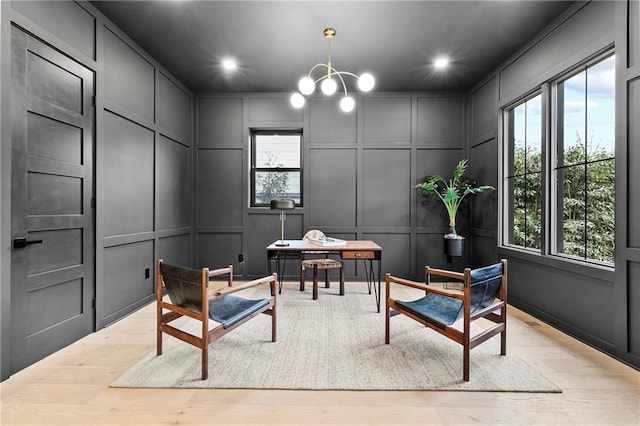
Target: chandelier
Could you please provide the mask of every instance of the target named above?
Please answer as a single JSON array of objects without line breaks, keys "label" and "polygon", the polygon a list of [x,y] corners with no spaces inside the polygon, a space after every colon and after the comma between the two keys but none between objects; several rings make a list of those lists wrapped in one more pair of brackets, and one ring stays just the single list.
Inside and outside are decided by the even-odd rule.
[{"label": "chandelier", "polygon": [[[353,98],[349,96],[343,76],[350,76],[357,79],[358,88],[363,92],[367,92],[371,90],[375,83],[374,77],[368,73],[364,73],[359,76],[353,73],[344,71],[339,71],[334,68],[331,61],[331,39],[335,37],[336,33],[335,29],[327,27],[324,31],[324,35],[328,42],[328,62],[315,64],[309,71],[308,74],[299,81],[298,86],[299,92],[294,93],[290,99],[292,106],[296,108],[302,108],[305,103],[305,95],[309,95],[313,93],[315,89],[316,83],[321,82],[320,88],[323,93],[329,96],[334,94],[338,88],[337,79],[340,83],[344,94],[339,104],[341,109],[345,112],[349,112],[353,110],[355,106],[355,102]],[[323,70],[321,75],[317,78],[311,77],[316,69]]]}]

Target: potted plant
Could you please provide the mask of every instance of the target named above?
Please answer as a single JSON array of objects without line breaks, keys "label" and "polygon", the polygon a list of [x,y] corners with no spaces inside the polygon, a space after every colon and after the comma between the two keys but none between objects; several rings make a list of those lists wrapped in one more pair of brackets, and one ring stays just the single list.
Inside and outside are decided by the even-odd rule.
[{"label": "potted plant", "polygon": [[452,178],[448,180],[438,175],[430,175],[425,177],[423,182],[414,186],[422,191],[423,195],[431,197],[442,201],[447,211],[449,221],[450,233],[444,236],[445,246],[445,254],[448,256],[461,256],[462,254],[464,237],[457,234],[456,229],[456,219],[457,213],[462,201],[469,195],[474,195],[485,191],[494,190],[493,186],[483,185],[478,185],[465,174],[467,166],[467,159],[462,159],[457,164],[454,170]]}]

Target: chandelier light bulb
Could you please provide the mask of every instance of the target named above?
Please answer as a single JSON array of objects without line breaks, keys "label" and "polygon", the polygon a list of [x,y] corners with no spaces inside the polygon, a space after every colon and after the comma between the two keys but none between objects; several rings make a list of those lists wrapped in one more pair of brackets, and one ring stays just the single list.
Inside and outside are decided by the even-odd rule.
[{"label": "chandelier light bulb", "polygon": [[372,90],[375,84],[375,80],[373,76],[369,73],[363,73],[358,79],[358,86],[361,91],[366,92]]},{"label": "chandelier light bulb", "polygon": [[303,95],[297,92],[293,94],[292,95],[290,99],[291,105],[295,108],[299,109],[303,107],[305,103],[305,99]]},{"label": "chandelier light bulb", "polygon": [[337,84],[336,84],[335,80],[331,79],[332,78],[327,78],[322,82],[321,87],[322,92],[326,95],[332,95],[336,92],[337,88]]},{"label": "chandelier light bulb", "polygon": [[313,79],[308,76],[306,76],[301,79],[298,84],[298,87],[300,91],[303,95],[309,95],[314,92],[315,88],[315,83]]},{"label": "chandelier light bulb", "polygon": [[345,112],[350,112],[354,109],[355,105],[355,103],[354,99],[348,96],[346,96],[341,99],[340,104],[340,108]]}]

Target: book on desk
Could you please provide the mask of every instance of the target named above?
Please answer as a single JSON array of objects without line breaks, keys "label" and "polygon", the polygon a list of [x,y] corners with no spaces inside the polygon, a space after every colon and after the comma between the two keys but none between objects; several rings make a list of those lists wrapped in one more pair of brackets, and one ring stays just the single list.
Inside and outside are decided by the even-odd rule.
[{"label": "book on desk", "polygon": [[329,237],[325,237],[323,238],[309,238],[308,241],[312,244],[325,247],[334,246],[343,246],[347,245],[345,240]]}]

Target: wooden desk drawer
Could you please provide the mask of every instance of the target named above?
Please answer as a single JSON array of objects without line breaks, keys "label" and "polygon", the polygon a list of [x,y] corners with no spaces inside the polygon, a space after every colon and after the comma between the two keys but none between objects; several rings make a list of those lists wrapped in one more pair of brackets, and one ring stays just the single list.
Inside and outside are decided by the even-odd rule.
[{"label": "wooden desk drawer", "polygon": [[367,251],[355,250],[353,251],[342,251],[341,257],[344,259],[374,259],[375,257],[375,252],[373,251]]}]

